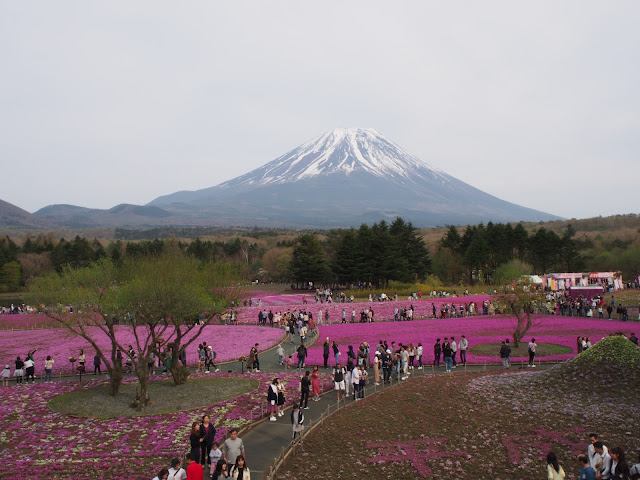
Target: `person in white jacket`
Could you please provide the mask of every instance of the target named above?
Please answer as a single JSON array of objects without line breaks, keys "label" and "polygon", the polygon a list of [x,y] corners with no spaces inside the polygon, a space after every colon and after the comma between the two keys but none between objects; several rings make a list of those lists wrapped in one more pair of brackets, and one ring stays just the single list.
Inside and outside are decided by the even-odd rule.
[{"label": "person in white jacket", "polygon": [[360,392],[360,382],[361,374],[360,370],[358,366],[357,366],[355,367],[354,367],[351,373],[351,379],[353,386],[353,394],[355,401],[359,400]]}]

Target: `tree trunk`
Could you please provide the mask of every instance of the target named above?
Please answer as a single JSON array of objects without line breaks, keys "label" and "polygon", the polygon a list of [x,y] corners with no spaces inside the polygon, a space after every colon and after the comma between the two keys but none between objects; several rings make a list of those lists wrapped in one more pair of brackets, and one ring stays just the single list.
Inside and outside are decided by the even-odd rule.
[{"label": "tree trunk", "polygon": [[149,372],[147,368],[146,363],[138,363],[136,366],[136,372],[138,377],[139,383],[139,387],[136,391],[136,397],[132,405],[135,408],[139,411],[143,410],[150,402],[148,390],[149,378]]},{"label": "tree trunk", "polygon": [[107,368],[109,373],[110,391],[110,396],[116,396],[119,392],[122,380],[122,373],[121,368]]},{"label": "tree trunk", "polygon": [[172,375],[175,385],[180,385],[185,384],[190,373],[188,368],[182,366],[179,362],[175,362],[175,364],[171,367],[170,371]]}]

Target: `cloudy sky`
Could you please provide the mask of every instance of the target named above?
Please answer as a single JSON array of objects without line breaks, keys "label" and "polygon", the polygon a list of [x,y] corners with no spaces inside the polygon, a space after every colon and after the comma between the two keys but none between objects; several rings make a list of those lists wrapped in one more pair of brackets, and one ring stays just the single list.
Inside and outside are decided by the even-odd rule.
[{"label": "cloudy sky", "polygon": [[49,204],[64,203],[106,209],[120,203],[144,204],[162,194],[208,187],[250,171],[336,126],[373,127],[409,152],[456,177],[505,200],[569,218],[639,212],[638,187],[640,168],[640,2],[573,1],[383,2],[372,1],[164,2],[1,2],[0,9],[0,153],[2,184],[0,198],[32,212]]}]

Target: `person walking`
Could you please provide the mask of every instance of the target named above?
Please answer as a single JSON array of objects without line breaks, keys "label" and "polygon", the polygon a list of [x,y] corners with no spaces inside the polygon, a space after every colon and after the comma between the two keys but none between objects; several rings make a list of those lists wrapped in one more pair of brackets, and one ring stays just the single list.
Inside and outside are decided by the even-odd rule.
[{"label": "person walking", "polygon": [[300,384],[300,390],[301,394],[300,405],[301,408],[308,409],[308,402],[310,390],[311,381],[309,377],[311,372],[307,370],[304,375],[301,379]]},{"label": "person walking", "polygon": [[450,344],[452,352],[451,359],[452,357],[452,368],[457,368],[456,354],[458,349],[457,344],[454,337],[452,335],[450,342]]},{"label": "person walking", "polygon": [[292,436],[292,440],[295,440],[297,436],[301,436],[301,434],[304,429],[304,424],[303,426],[304,418],[304,414],[301,410],[299,404],[294,404],[292,410],[291,414],[292,432],[293,430]]},{"label": "person walking", "polygon": [[93,362],[94,366],[94,376],[98,374],[101,374],[101,358],[100,356],[97,352],[94,356]]},{"label": "person walking", "polygon": [[277,421],[276,415],[278,412],[278,378],[274,378],[268,389],[267,396],[268,407],[270,415],[270,421]]},{"label": "person walking", "polygon": [[377,387],[380,383],[380,373],[381,355],[380,351],[376,351],[374,357],[373,363],[374,375],[374,383]]},{"label": "person walking", "polygon": [[508,350],[509,348],[504,340],[502,340],[501,343],[500,351],[500,355],[502,363],[503,368],[507,369],[508,367],[509,369],[508,358]]},{"label": "person walking", "polygon": [[242,455],[241,455],[236,458],[235,463],[229,470],[229,478],[236,480],[250,480],[250,471],[245,459]]},{"label": "person walking", "polygon": [[328,360],[330,353],[330,346],[329,337],[326,337],[326,339],[323,345],[323,351],[324,369],[328,368]]},{"label": "person walking", "polygon": [[452,349],[447,337],[445,337],[442,348],[443,355],[445,366],[445,373],[452,373]]},{"label": "person walking", "polygon": [[333,370],[333,374],[334,388],[337,394],[337,400],[339,404],[341,397],[340,392],[342,392],[344,397],[345,391],[345,370],[338,362]]},{"label": "person walking", "polygon": [[303,369],[305,365],[305,361],[307,356],[307,349],[305,345],[304,341],[302,341],[300,346],[298,347],[297,352],[298,365],[298,369]]},{"label": "person walking", "polygon": [[529,361],[528,367],[536,367],[535,362],[534,364],[535,358],[537,345],[535,342],[535,338],[532,338],[528,345]]},{"label": "person walking", "polygon": [[434,359],[433,366],[438,367],[440,366],[440,362],[442,351],[442,349],[439,337],[434,345]]},{"label": "person walking", "polygon": [[468,341],[465,336],[466,335],[462,335],[460,342],[458,346],[460,351],[460,362],[464,365],[462,366],[466,366],[467,360],[466,354],[467,354],[468,345]]},{"label": "person walking", "polygon": [[280,344],[277,349],[276,352],[276,354],[278,358],[278,365],[282,366],[283,364],[284,359],[285,355],[285,351],[282,345]]},{"label": "person walking", "polygon": [[314,366],[313,371],[311,375],[311,380],[312,388],[314,396],[313,400],[315,401],[319,401],[320,399],[320,389],[319,370],[318,366]]},{"label": "person walking", "polygon": [[229,465],[231,468],[234,465],[238,457],[241,456],[246,460],[246,456],[244,446],[242,439],[238,437],[238,428],[232,428],[229,433],[230,436],[224,441],[221,449],[223,453],[223,458]]}]

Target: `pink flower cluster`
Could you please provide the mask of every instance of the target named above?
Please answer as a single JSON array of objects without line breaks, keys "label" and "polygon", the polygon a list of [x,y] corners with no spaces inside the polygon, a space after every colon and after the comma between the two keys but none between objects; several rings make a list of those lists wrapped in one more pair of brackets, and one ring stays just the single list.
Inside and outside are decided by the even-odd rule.
[{"label": "pink flower cluster", "polygon": [[[124,417],[110,419],[82,418],[55,413],[48,406],[48,401],[57,395],[80,389],[87,389],[102,385],[106,382],[59,382],[18,387],[4,387],[2,393],[3,400],[0,404],[0,427],[4,461],[0,463],[0,478],[56,478],[60,476],[77,479],[102,478],[130,480],[134,472],[154,472],[174,456],[180,457],[188,450],[190,425],[204,413],[209,413],[217,429],[216,438],[221,441],[231,428],[242,428],[263,415],[267,389],[273,378],[274,374],[235,374],[221,373],[205,377],[251,378],[260,381],[260,386],[251,392],[227,401],[173,414],[155,415],[128,418]],[[288,405],[296,400],[300,376],[296,373],[279,373],[279,377],[284,381],[288,392],[285,396]],[[321,389],[332,388],[329,376],[321,374]]]},{"label": "pink flower cluster", "polygon": [[[36,349],[36,374],[44,372],[44,360],[49,354],[55,359],[54,372],[71,372],[71,365],[68,359],[72,356],[77,357],[82,348],[87,358],[87,371],[91,368],[95,351],[87,341],[64,328],[21,331],[0,331],[0,363],[12,365],[18,355],[23,358],[29,350]],[[247,355],[254,344],[258,342],[260,351],[273,347],[283,339],[283,330],[268,327],[209,325],[204,330],[199,338],[187,349],[187,364],[192,365],[197,363],[197,344],[205,341],[214,348],[217,354],[216,362],[223,362],[236,359],[242,355]],[[135,345],[135,339],[130,326],[119,326],[117,330],[118,339],[125,345]],[[110,340],[96,327],[90,327],[98,340],[97,343],[101,348],[110,349]]]},{"label": "pink flower cluster", "polygon": [[468,457],[467,451],[457,451],[451,452],[446,450],[447,438],[420,438],[422,439],[401,443],[368,443],[367,448],[376,450],[375,457],[365,459],[370,463],[385,463],[410,462],[421,478],[431,478],[434,473],[427,463],[428,461],[442,458],[459,457]]},{"label": "pink flower cluster", "polygon": [[510,462],[515,465],[519,464],[521,459],[520,446],[529,448],[534,445],[540,452],[540,459],[546,458],[546,454],[554,449],[554,444],[563,444],[569,447],[572,454],[576,455],[583,452],[584,448],[584,442],[571,440],[568,436],[582,437],[585,431],[585,428],[576,427],[568,431],[560,432],[541,429],[536,430],[533,434],[521,436],[505,436],[500,439],[507,451],[507,456]]},{"label": "pink flower cluster", "polygon": [[[370,344],[372,356],[380,340],[406,345],[412,343],[416,348],[421,341],[423,348],[423,364],[433,363],[433,346],[437,338],[454,337],[458,343],[461,335],[465,335],[469,343],[469,347],[486,343],[499,343],[501,339],[511,338],[516,321],[513,317],[501,316],[479,316],[460,318],[420,320],[408,322],[380,322],[369,324],[344,324],[319,326],[320,339],[316,344],[309,348],[307,364],[323,364],[323,342],[326,337],[337,343],[342,354],[341,361],[346,362],[347,345],[353,345],[355,350],[363,342]],[[537,343],[552,343],[568,347],[576,351],[576,336],[590,336],[593,343],[614,332],[622,331],[628,334],[634,328],[627,323],[618,321],[556,316],[537,316],[536,325],[530,329],[525,338],[527,342],[534,336]],[[467,361],[471,363],[500,363],[498,348],[494,356],[486,356],[467,353]],[[576,353],[546,356],[545,360],[565,360]],[[514,361],[527,360],[522,357],[513,357]],[[333,364],[333,351],[329,356]]]},{"label": "pink flower cluster", "polygon": [[[433,318],[433,307],[435,305],[437,316],[441,315],[440,310],[443,304],[456,305],[458,312],[461,304],[467,305],[473,301],[481,308],[483,302],[492,298],[487,295],[483,295],[463,297],[435,298],[424,298],[420,300],[402,300],[382,302],[325,303],[315,303],[313,295],[306,295],[307,304],[302,304],[302,295],[275,295],[253,298],[254,304],[250,307],[243,307],[238,309],[238,323],[257,323],[258,314],[265,309],[274,313],[278,311],[283,312],[289,310],[303,310],[310,311],[317,322],[321,310],[323,317],[328,310],[330,323],[341,323],[343,308],[348,322],[354,309],[357,322],[360,318],[360,312],[368,308],[374,310],[374,320],[388,320],[394,318],[394,309],[399,308],[409,309],[412,305],[414,309],[414,318]],[[263,301],[263,305],[258,307],[255,303],[258,298]]]}]

